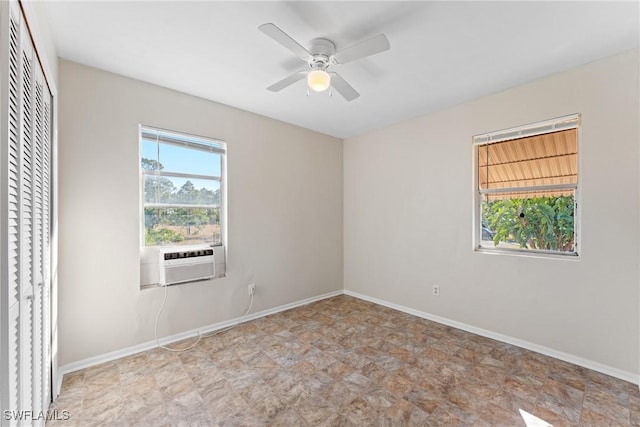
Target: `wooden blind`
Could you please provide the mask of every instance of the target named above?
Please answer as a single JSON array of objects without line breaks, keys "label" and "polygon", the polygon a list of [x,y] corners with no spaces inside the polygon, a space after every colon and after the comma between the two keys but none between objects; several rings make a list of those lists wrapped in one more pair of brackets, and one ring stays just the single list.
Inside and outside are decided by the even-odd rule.
[{"label": "wooden blind", "polygon": [[[571,184],[577,184],[577,128],[493,143],[489,143],[478,146],[478,181],[480,190],[517,188],[543,186]],[[540,191],[533,189],[527,192],[529,197],[540,196],[565,195],[572,193],[572,188]],[[514,193],[493,193],[488,197],[493,198],[513,197]]]}]

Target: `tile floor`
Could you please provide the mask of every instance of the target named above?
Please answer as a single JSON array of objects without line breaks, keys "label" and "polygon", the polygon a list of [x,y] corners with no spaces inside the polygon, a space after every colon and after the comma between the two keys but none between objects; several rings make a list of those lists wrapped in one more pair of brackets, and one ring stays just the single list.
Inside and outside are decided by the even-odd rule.
[{"label": "tile floor", "polygon": [[614,426],[640,425],[640,395],[636,385],[535,353],[343,295],[245,323],[234,329],[204,340],[193,350],[181,354],[155,349],[66,375],[61,394],[50,409],[69,411],[70,419],[47,424],[67,426],[109,425],[174,426],[424,426],[459,425],[524,426],[521,409],[555,426],[572,425]]}]

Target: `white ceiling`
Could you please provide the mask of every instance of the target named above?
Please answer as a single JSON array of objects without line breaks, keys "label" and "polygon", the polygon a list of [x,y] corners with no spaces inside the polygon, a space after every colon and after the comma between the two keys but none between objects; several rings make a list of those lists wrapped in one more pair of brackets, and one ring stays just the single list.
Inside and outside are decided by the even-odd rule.
[{"label": "white ceiling", "polygon": [[[49,1],[46,6],[59,55],[66,59],[163,86],[342,138],[358,135],[367,131],[495,92],[639,46],[639,2],[360,2],[194,2],[172,1],[116,2],[67,2]],[[336,93],[330,98],[327,92],[307,94],[304,79],[276,94],[265,88],[307,65],[257,29],[260,24],[273,22],[307,48],[312,38],[323,37],[333,40],[338,50],[379,33],[387,34],[391,50],[355,62],[334,67],[362,96],[348,103]]]}]

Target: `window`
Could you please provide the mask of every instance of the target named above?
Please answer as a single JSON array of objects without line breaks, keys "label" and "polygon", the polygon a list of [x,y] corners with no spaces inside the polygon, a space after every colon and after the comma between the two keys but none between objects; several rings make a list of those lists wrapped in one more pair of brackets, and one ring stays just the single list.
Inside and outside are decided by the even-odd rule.
[{"label": "window", "polygon": [[226,144],[217,140],[147,127],[140,125],[140,154],[142,217],[143,230],[142,241],[144,246],[189,245],[222,245],[224,233],[224,184]]},{"label": "window", "polygon": [[578,181],[578,130],[581,116],[573,115],[517,128],[474,136],[476,166],[475,247],[479,250],[532,252],[545,254],[578,255],[577,203]]}]

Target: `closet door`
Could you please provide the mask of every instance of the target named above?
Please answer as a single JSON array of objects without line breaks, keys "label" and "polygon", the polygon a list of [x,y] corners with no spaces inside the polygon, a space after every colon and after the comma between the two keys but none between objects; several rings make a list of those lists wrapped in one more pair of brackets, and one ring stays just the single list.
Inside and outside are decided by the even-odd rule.
[{"label": "closet door", "polygon": [[2,410],[16,410],[21,407],[20,378],[20,340],[21,276],[21,210],[20,195],[21,191],[20,176],[21,151],[20,102],[21,75],[20,62],[20,15],[14,7],[9,8],[5,2],[0,28],[4,27],[2,43],[6,45],[7,65],[6,80],[1,81],[3,86],[0,91],[4,95],[2,116],[7,125],[3,132],[2,171],[3,209],[6,205],[6,215],[3,219],[2,227],[6,234],[6,252],[4,251],[2,262],[6,276],[3,274],[0,312],[2,316],[0,323],[0,332],[2,353],[0,371],[6,379],[1,382]]},{"label": "closet door", "polygon": [[[51,399],[50,308],[50,198],[52,98],[18,2],[1,2],[0,7],[0,29],[4,29],[0,38],[5,49],[0,49],[6,64],[6,78],[1,79],[2,109],[1,189],[3,211],[0,215],[2,232],[7,237],[0,254],[3,269],[0,302],[0,405],[3,414],[0,424],[43,425],[41,413],[47,410]],[[9,418],[4,411],[10,411]]]},{"label": "closet door", "polygon": [[43,333],[43,291],[44,287],[43,236],[45,226],[43,220],[43,197],[44,193],[43,182],[43,125],[44,77],[40,67],[34,67],[33,92],[33,135],[32,168],[32,191],[33,245],[32,249],[33,299],[34,308],[31,321],[33,345],[32,350],[33,382],[33,408],[37,411],[43,410],[43,401],[42,397],[43,377],[45,370],[42,357],[44,340]]},{"label": "closet door", "polygon": [[41,221],[40,256],[39,263],[41,267],[40,279],[38,283],[40,332],[39,337],[41,344],[39,358],[39,363],[42,368],[42,372],[38,379],[41,383],[40,387],[40,397],[43,410],[47,409],[51,400],[52,392],[51,377],[52,373],[51,336],[51,312],[50,308],[51,300],[50,296],[51,288],[50,250],[51,220],[50,212],[51,208],[51,162],[53,154],[51,149],[52,135],[52,96],[42,72],[39,72],[41,79],[38,83],[42,93],[42,136],[41,143],[42,171],[41,184],[42,188],[41,203],[42,216]]},{"label": "closet door", "polygon": [[32,168],[32,254],[31,259],[33,270],[32,283],[33,287],[32,336],[33,344],[32,353],[33,375],[33,408],[37,411],[44,411],[48,407],[50,392],[50,376],[47,365],[50,359],[49,316],[49,237],[49,189],[50,133],[51,125],[50,108],[51,96],[41,68],[38,62],[34,62],[34,67],[32,115],[33,121]]},{"label": "closet door", "polygon": [[33,65],[33,49],[26,26],[22,24],[21,31],[21,103],[20,116],[21,120],[20,133],[20,233],[20,314],[19,318],[20,330],[20,386],[21,390],[20,403],[20,409],[26,411],[34,409],[32,399],[33,395],[34,367],[32,362],[34,351],[34,324],[33,320],[37,315],[34,311],[35,306],[34,301],[34,224],[34,157],[33,82],[34,78]]}]

